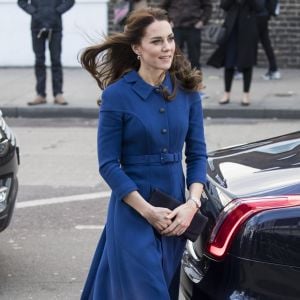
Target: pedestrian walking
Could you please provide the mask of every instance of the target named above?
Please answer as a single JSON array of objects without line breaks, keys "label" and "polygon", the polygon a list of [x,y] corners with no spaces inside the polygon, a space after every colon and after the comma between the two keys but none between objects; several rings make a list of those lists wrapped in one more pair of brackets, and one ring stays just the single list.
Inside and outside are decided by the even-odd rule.
[{"label": "pedestrian walking", "polygon": [[46,44],[48,43],[50,53],[52,80],[52,87],[55,104],[66,105],[67,103],[63,96],[63,73],[61,61],[62,41],[62,15],[74,5],[74,0],[49,0],[45,1],[41,0],[18,0],[18,5],[31,16],[31,26],[32,44],[35,57],[35,65],[36,91],[37,95],[33,101],[28,102],[28,105],[37,105],[46,103],[46,73],[45,58]]},{"label": "pedestrian walking", "polygon": [[208,65],[220,68],[220,67],[224,67],[224,76],[225,92],[222,98],[219,102],[221,104],[228,104],[230,101],[230,95],[233,78],[236,69],[243,74],[243,96],[240,104],[247,107],[250,103],[250,91],[253,67],[256,63],[256,57],[258,36],[256,20],[256,15],[263,9],[264,0],[221,0],[221,8],[225,10],[226,13],[224,25],[226,29],[226,37],[224,42],[217,48],[208,61]]},{"label": "pedestrian walking", "polygon": [[[158,7],[133,11],[127,19],[124,31],[107,37],[101,44],[86,48],[81,57],[82,65],[89,71],[103,91],[99,117],[98,141],[99,172],[112,190],[106,224],[96,251],[81,298],[83,300],[104,300],[128,299],[159,300],[178,299],[179,285],[180,263],[186,240],[182,236],[201,204],[200,198],[206,178],[206,149],[204,137],[202,108],[199,90],[202,86],[201,72],[192,69],[185,59],[175,47],[174,35],[166,12]],[[148,202],[151,192],[155,187],[179,200],[182,204],[173,211],[167,208],[153,206]],[[187,168],[186,180],[190,196],[185,201],[185,181],[181,162],[184,142]]]},{"label": "pedestrian walking", "polygon": [[161,6],[163,9],[167,10],[169,15],[175,36],[177,46],[183,51],[186,45],[188,57],[191,63],[192,67],[199,69],[201,68],[200,60],[201,58],[201,31],[203,27],[209,20],[211,16],[212,10],[212,5],[211,0],[163,0]]},{"label": "pedestrian walking", "polygon": [[264,8],[263,9],[257,16],[257,23],[259,35],[259,40],[263,48],[268,60],[268,64],[269,66],[268,70],[265,75],[261,76],[266,80],[279,79],[281,78],[281,74],[279,70],[278,69],[276,58],[272,45],[269,34],[269,20],[270,20],[272,16],[271,14],[275,15],[276,11],[276,6],[279,5],[277,0],[277,5],[275,5],[275,11],[271,11],[273,6],[269,6],[268,4],[270,0],[265,0]]}]

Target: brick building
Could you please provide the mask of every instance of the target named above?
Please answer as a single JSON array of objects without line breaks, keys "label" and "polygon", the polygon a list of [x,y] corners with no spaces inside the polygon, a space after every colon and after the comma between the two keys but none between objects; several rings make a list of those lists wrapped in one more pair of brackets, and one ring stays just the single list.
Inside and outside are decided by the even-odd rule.
[{"label": "brick building", "polygon": [[[281,9],[279,17],[273,18],[270,22],[270,33],[272,42],[278,63],[279,68],[300,68],[300,0],[280,0]],[[202,53],[201,62],[204,66],[208,57],[213,50],[213,46],[203,43],[202,46]],[[258,59],[258,66],[265,67],[267,61],[263,51],[259,46]],[[215,20],[217,16],[217,6],[220,0],[212,0],[214,8],[213,11],[213,15],[211,21]],[[110,20],[112,15],[112,4],[115,0],[110,0],[109,10]],[[150,0],[150,5],[156,6],[161,2],[158,0]],[[111,20],[108,28],[112,29]]]}]

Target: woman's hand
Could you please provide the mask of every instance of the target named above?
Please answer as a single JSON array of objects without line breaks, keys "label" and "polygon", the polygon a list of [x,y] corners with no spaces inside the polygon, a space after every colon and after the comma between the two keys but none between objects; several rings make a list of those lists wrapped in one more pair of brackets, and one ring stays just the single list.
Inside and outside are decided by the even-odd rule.
[{"label": "woman's hand", "polygon": [[143,217],[159,232],[160,232],[168,227],[172,222],[168,217],[171,212],[172,214],[172,210],[165,208],[159,207],[155,207],[153,206],[144,199],[137,191],[134,191],[130,193],[123,199],[125,203],[132,207],[134,209]]},{"label": "woman's hand", "polygon": [[172,223],[171,219],[168,217],[172,212],[171,210],[167,208],[157,207],[152,206],[152,207],[144,216],[149,223],[159,232],[161,233],[164,230]]},{"label": "woman's hand", "polygon": [[191,201],[187,201],[186,203],[179,206],[170,213],[167,217],[170,221],[173,220],[172,222],[165,230],[161,231],[162,236],[163,235],[170,236],[179,236],[183,234],[186,230],[190,224],[194,216],[198,209],[195,204]]}]

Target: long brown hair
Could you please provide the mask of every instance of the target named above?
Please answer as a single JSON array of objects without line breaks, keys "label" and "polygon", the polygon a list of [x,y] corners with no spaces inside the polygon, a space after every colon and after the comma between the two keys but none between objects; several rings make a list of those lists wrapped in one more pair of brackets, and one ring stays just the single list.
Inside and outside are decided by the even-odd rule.
[{"label": "long brown hair", "polygon": [[[140,44],[141,40],[145,33],[146,28],[155,21],[170,21],[166,11],[159,8],[151,8],[147,8],[134,11],[130,14],[126,21],[124,32],[115,33],[109,36],[105,37],[104,41],[97,45],[91,46],[85,49],[81,55],[80,60],[82,65],[95,79],[101,89],[118,80],[122,75],[131,70],[139,70],[140,63],[132,49],[132,45]],[[172,99],[175,95],[178,84],[183,88],[190,91],[196,91],[202,89],[202,75],[200,71],[192,68],[190,64],[182,54],[178,47],[176,47],[172,64],[169,71],[174,87],[172,94],[167,98]]]}]

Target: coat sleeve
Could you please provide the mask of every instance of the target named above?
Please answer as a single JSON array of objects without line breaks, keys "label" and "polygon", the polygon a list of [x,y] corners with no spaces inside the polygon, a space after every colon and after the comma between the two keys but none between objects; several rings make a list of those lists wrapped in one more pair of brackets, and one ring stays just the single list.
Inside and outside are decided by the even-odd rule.
[{"label": "coat sleeve", "polygon": [[117,110],[112,103],[115,99],[110,99],[111,97],[104,91],[102,96],[103,102],[100,110],[98,130],[98,150],[99,170],[101,175],[119,199],[123,199],[128,194],[133,191],[138,190],[137,186],[125,173],[120,167],[120,161],[122,150],[123,112]]},{"label": "coat sleeve", "polygon": [[196,182],[206,184],[206,171],[207,155],[204,134],[203,116],[201,100],[199,94],[200,93],[193,93],[189,116],[189,126],[185,142],[186,142],[186,146],[185,150],[187,170],[186,181],[188,189],[191,184]]},{"label": "coat sleeve", "polygon": [[36,7],[31,4],[28,0],[18,0],[17,5],[21,8],[26,12],[31,15],[35,13],[36,11]]},{"label": "coat sleeve", "polygon": [[69,10],[74,4],[75,2],[75,0],[64,0],[60,5],[56,7],[56,11],[60,14],[62,14]]}]

